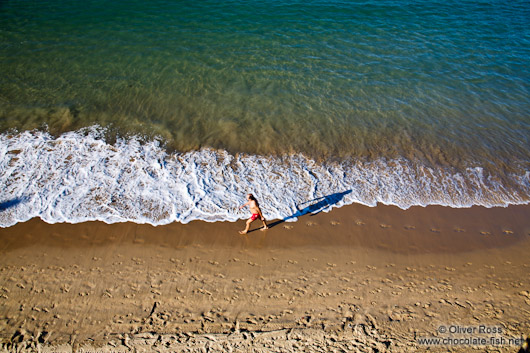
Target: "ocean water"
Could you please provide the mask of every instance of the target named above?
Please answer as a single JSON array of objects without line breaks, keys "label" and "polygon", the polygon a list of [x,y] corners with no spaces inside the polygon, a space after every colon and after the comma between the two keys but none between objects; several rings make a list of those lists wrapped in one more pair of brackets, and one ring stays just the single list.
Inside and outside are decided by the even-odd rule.
[{"label": "ocean water", "polygon": [[0,224],[4,228],[37,216],[50,223],[94,220],[162,224],[173,222],[236,220],[249,216],[238,208],[249,191],[257,195],[266,217],[293,220],[305,212],[317,212],[352,203],[396,205],[403,208],[436,204],[452,207],[486,206],[493,207],[530,203],[530,4],[526,1],[252,1],[45,1],[5,1],[0,3]]}]

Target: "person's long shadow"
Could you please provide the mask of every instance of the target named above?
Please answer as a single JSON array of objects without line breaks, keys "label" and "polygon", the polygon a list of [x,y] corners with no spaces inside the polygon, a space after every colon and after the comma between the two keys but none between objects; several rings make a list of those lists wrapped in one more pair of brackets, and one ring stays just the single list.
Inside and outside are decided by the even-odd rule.
[{"label": "person's long shadow", "polygon": [[[293,214],[283,219],[274,222],[268,225],[270,229],[290,219],[297,218],[305,215],[310,213],[312,216],[317,214],[321,212],[325,209],[332,205],[336,204],[342,200],[344,196],[352,192],[351,189],[344,192],[332,194],[311,200],[310,200],[295,206],[297,207],[297,211]],[[303,208],[299,208],[304,205],[306,204],[310,204]]]},{"label": "person's long shadow", "polygon": [[21,196],[23,197],[14,198],[14,199],[2,202],[0,202],[0,211],[4,211],[12,207],[14,207],[21,203],[26,202],[29,200],[29,197],[25,196]]}]

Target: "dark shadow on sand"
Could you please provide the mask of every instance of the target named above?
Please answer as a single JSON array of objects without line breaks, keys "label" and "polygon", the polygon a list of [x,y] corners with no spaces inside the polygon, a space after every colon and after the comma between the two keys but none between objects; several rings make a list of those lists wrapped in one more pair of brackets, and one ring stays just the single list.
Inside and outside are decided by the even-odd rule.
[{"label": "dark shadow on sand", "polygon": [[[298,210],[294,214],[285,218],[281,220],[276,221],[268,225],[270,229],[290,219],[297,218],[303,216],[307,214],[315,215],[319,213],[330,206],[336,204],[342,200],[344,196],[352,192],[351,189],[344,192],[331,194],[326,196],[307,201],[296,206]],[[302,209],[300,207],[307,204],[310,204]]]},{"label": "dark shadow on sand", "polygon": [[2,202],[0,202],[0,212],[16,206],[21,203],[26,202],[30,199],[28,198],[30,197],[24,196],[10,200]]}]

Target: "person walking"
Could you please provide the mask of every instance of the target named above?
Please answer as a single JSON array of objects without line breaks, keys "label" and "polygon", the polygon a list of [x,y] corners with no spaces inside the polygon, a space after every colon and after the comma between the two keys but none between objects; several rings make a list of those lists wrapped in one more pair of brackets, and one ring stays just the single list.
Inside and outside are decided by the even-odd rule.
[{"label": "person walking", "polygon": [[246,222],[246,227],[243,231],[239,231],[240,234],[246,234],[249,230],[250,224],[258,218],[263,222],[263,227],[260,229],[263,231],[268,229],[265,218],[262,213],[257,200],[252,194],[247,194],[247,202],[243,205],[238,208],[241,209],[248,205],[252,214],[250,218]]}]

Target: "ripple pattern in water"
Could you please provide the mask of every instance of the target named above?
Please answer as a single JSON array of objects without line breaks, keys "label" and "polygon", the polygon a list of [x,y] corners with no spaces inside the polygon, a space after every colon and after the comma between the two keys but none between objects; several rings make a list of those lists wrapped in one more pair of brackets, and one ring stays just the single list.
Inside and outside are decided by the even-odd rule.
[{"label": "ripple pattern in water", "polygon": [[[457,187],[446,189],[445,197],[427,194],[418,199],[402,190],[399,205],[442,203],[456,206],[476,204],[496,205],[528,200],[525,177],[530,169],[530,5],[525,1],[437,1],[427,2],[386,0],[354,2],[332,1],[229,1],[223,2],[143,1],[47,1],[31,2],[3,2],[0,7],[0,130],[5,136],[20,136],[8,132],[44,129],[57,138],[68,131],[82,136],[84,127],[105,126],[106,143],[124,137],[128,141],[161,139],[167,153],[227,153],[237,159],[240,153],[257,160],[282,159],[300,155],[320,165],[331,162],[349,169],[393,161],[409,167],[400,170],[406,180],[419,180],[418,167],[465,179]],[[471,171],[481,171],[504,196],[459,197],[493,189],[475,186]],[[389,193],[368,198],[349,196],[353,201],[369,203],[393,199]],[[373,175],[383,181],[386,174]],[[374,168],[383,174],[386,168]]]}]

